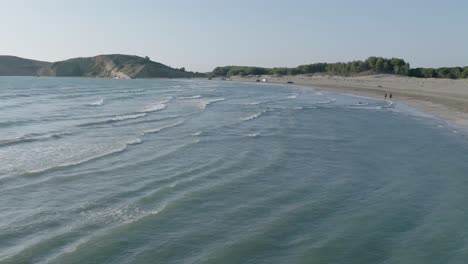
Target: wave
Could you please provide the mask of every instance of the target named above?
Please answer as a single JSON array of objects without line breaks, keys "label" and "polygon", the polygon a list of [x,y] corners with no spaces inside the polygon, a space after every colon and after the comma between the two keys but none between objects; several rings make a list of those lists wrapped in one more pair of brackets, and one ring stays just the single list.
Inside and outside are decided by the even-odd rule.
[{"label": "wave", "polygon": [[88,126],[99,125],[116,122],[128,120],[132,119],[136,119],[147,116],[146,115],[146,113],[138,113],[134,114],[127,114],[114,116],[103,120],[102,121],[92,122],[81,124],[77,125],[80,127],[84,127]]},{"label": "wave", "polygon": [[165,121],[170,120],[179,119],[184,117],[194,115],[191,113],[187,113],[189,114],[183,114],[167,116],[149,119],[143,119],[132,121],[127,122],[120,124],[116,124],[113,126],[125,126],[143,124],[152,123]]},{"label": "wave", "polygon": [[363,106],[357,105],[352,105],[347,107],[350,109],[359,109],[376,110],[381,110],[382,108],[382,106],[377,106],[361,105]]},{"label": "wave", "polygon": [[194,99],[198,99],[202,97],[201,95],[196,95],[194,96],[180,97],[176,99],[180,100],[185,100]]},{"label": "wave", "polygon": [[116,93],[134,93],[143,92],[146,90],[142,89],[130,89],[132,90],[117,91],[114,92]]},{"label": "wave", "polygon": [[198,106],[200,109],[204,109],[209,105],[216,102],[224,101],[226,99],[224,98],[210,98],[212,99],[200,100],[200,103],[199,101]]},{"label": "wave", "polygon": [[271,109],[277,109],[292,110],[303,110],[304,108],[304,106],[295,106],[291,107],[285,106],[272,106],[268,108]]},{"label": "wave", "polygon": [[102,106],[104,103],[104,99],[102,99],[89,103],[85,104],[88,106],[96,107],[98,106]]},{"label": "wave", "polygon": [[167,99],[162,101],[160,101],[154,104],[155,105],[146,106],[142,112],[146,113],[149,112],[154,112],[162,110],[166,108],[167,106],[166,104],[170,102],[172,99],[172,97],[167,97]]},{"label": "wave", "polygon": [[144,113],[140,113],[136,114],[127,114],[115,116],[105,121],[121,121],[131,119],[136,119],[141,117],[145,117],[147,115]]},{"label": "wave", "polygon": [[130,145],[135,145],[143,143],[141,142],[143,141],[139,138],[135,138],[137,139],[133,139],[126,142],[128,143],[125,144]]},{"label": "wave", "polygon": [[264,104],[272,102],[273,101],[257,101],[253,102],[243,103],[243,105],[257,105]]},{"label": "wave", "polygon": [[11,139],[1,140],[0,141],[0,147],[2,147],[31,142],[40,141],[50,140],[62,138],[64,136],[73,134],[70,132],[55,132],[57,133],[41,134],[35,133],[27,134],[23,136]]},{"label": "wave", "polygon": [[294,94],[293,94],[289,96],[286,97],[289,99],[295,99],[300,95],[296,93]]},{"label": "wave", "polygon": [[36,121],[30,120],[7,120],[9,121],[1,122],[0,123],[0,128],[5,127],[18,126],[26,124],[29,124]]},{"label": "wave", "polygon": [[386,103],[386,105],[381,105],[365,103],[360,102],[356,104],[351,105],[347,108],[354,109],[362,109],[375,110],[379,110],[387,108],[392,108],[394,105],[392,101],[385,101]]},{"label": "wave", "polygon": [[157,133],[161,132],[163,130],[180,125],[184,123],[183,121],[180,121],[178,122],[164,126],[157,128],[146,130],[141,133],[142,136],[147,135],[145,134]]},{"label": "wave", "polygon": [[395,105],[394,104],[392,101],[386,100],[387,104],[388,105],[383,106],[383,108],[391,108]]},{"label": "wave", "polygon": [[198,132],[193,133],[190,135],[194,136],[198,136],[202,134],[202,131],[198,131]]},{"label": "wave", "polygon": [[48,167],[39,169],[31,170],[26,171],[23,175],[33,175],[42,173],[47,172],[53,170],[65,168],[79,165],[107,156],[115,154],[122,152],[126,150],[129,144],[121,144],[118,148],[112,149],[108,151],[92,156],[79,160],[71,162],[67,162],[53,166]]},{"label": "wave", "polygon": [[316,103],[318,104],[331,104],[336,102],[336,99],[334,98],[328,98],[327,97],[328,101],[320,101]]},{"label": "wave", "polygon": [[242,104],[244,105],[258,105],[263,103],[261,102],[251,102],[247,103]]},{"label": "wave", "polygon": [[351,105],[353,106],[367,106],[370,104],[366,103],[359,102],[356,104]]},{"label": "wave", "polygon": [[251,134],[247,134],[244,136],[249,137],[256,137],[260,136],[260,133],[249,133]]},{"label": "wave", "polygon": [[160,104],[157,104],[153,106],[148,107],[143,110],[143,112],[154,112],[158,111],[163,110],[167,107],[167,105],[163,103],[158,103]]},{"label": "wave", "polygon": [[[96,232],[88,232],[91,230],[108,231],[139,221],[147,217],[159,214],[168,206],[164,203],[153,209],[142,208],[132,204],[128,205],[123,205],[111,206],[85,211],[81,211],[79,216],[76,216],[72,228],[61,228],[40,239],[36,242],[31,243],[27,243],[26,247],[15,253],[7,258],[7,262],[16,263],[22,262],[25,253],[32,251],[42,253],[44,248],[48,249],[51,243],[57,245],[58,240],[60,245],[55,248],[54,252],[43,256],[41,263],[64,263],[63,258],[70,254],[74,253],[89,243],[93,243],[100,238]],[[84,236],[74,236],[73,233],[79,233]]]},{"label": "wave", "polygon": [[247,121],[257,119],[259,117],[264,113],[266,112],[264,111],[260,111],[262,112],[259,112],[255,114],[245,117],[241,118],[242,121]]}]

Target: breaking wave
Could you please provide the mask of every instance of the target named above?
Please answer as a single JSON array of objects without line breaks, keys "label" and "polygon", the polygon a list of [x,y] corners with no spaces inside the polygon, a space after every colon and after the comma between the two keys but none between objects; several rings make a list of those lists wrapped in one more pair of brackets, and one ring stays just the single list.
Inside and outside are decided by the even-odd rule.
[{"label": "breaking wave", "polygon": [[198,99],[202,97],[201,95],[196,95],[194,96],[180,97],[176,99],[180,100],[185,100],[194,99]]},{"label": "breaking wave", "polygon": [[200,102],[198,102],[197,106],[201,109],[205,109],[208,105],[218,102],[223,101],[226,99],[224,98],[209,98],[211,99],[200,100]]},{"label": "breaking wave", "polygon": [[89,103],[85,104],[88,106],[96,107],[98,106],[102,106],[104,103],[104,99],[102,99]]},{"label": "breaking wave", "polygon": [[0,140],[0,147],[10,146],[13,145],[32,142],[50,140],[62,138],[64,136],[73,134],[70,132],[58,132],[56,133],[41,134],[35,133],[27,134],[23,136],[15,138],[3,140]]},{"label": "breaking wave", "polygon": [[147,116],[146,115],[146,113],[138,113],[134,114],[130,114],[118,115],[105,119],[101,121],[85,123],[77,126],[84,127],[89,126],[106,124],[111,123],[128,120],[132,119],[136,119]]},{"label": "breaking wave", "polygon": [[184,123],[183,121],[180,121],[178,122],[164,126],[157,128],[146,130],[141,133],[142,137],[143,136],[147,134],[156,133],[162,132],[160,131],[173,127],[178,126]]},{"label": "breaking wave", "polygon": [[264,113],[266,112],[264,111],[260,111],[262,112],[259,112],[255,114],[241,118],[242,121],[246,121],[253,120],[258,118]]}]

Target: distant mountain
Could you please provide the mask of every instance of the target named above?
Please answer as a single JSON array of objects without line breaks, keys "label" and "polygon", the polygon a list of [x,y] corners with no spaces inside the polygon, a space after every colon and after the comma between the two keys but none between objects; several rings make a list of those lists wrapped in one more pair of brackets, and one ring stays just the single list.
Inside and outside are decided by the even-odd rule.
[{"label": "distant mountain", "polygon": [[32,60],[11,56],[0,56],[0,76],[46,76],[69,77],[90,77],[113,78],[182,78],[203,77],[206,75],[198,73],[187,72],[183,69],[175,69],[160,63],[152,61],[147,57],[145,58],[137,56],[116,54],[110,55],[101,55],[93,57],[77,58],[52,63]]}]

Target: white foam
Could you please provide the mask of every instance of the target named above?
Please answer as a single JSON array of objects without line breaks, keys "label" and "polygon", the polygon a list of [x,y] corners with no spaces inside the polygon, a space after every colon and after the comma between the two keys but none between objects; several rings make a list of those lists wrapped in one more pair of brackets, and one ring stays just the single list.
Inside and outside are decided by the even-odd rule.
[{"label": "white foam", "polygon": [[82,164],[102,157],[117,153],[122,152],[126,149],[128,145],[126,144],[122,144],[113,149],[110,149],[99,154],[92,156],[87,157],[79,160],[57,164],[57,165],[44,168],[30,170],[26,171],[26,174],[35,174],[45,172],[50,170],[74,166]]},{"label": "white foam", "polygon": [[116,122],[121,121],[132,119],[136,119],[138,118],[145,117],[146,115],[146,113],[137,113],[135,114],[126,114],[114,116],[100,121],[94,122],[84,123],[77,125],[79,126],[83,126],[102,125],[108,123]]},{"label": "white foam", "polygon": [[246,135],[248,137],[256,137],[260,136],[260,133],[251,133]]},{"label": "white foam", "polygon": [[294,99],[298,97],[300,95],[298,94],[293,94],[287,97],[289,99]]},{"label": "white foam", "polygon": [[202,131],[197,131],[199,132],[196,132],[190,135],[194,136],[198,136],[202,134]]},{"label": "white foam", "polygon": [[[93,224],[104,225],[106,229],[121,225],[129,224],[140,220],[146,217],[158,214],[167,206],[164,203],[159,209],[149,210],[132,205],[127,206],[92,210],[81,212],[79,216],[83,218],[83,222]],[[58,252],[46,258],[45,263],[54,262],[60,257],[66,254],[74,253],[82,246],[88,243],[97,236],[91,233],[91,234],[66,245]]]},{"label": "white foam", "polygon": [[125,90],[117,93],[131,93],[144,92],[144,89],[133,89],[131,90]]},{"label": "white foam", "polygon": [[327,97],[328,101],[322,101],[316,102],[319,104],[331,104],[337,101],[336,100],[335,98],[328,98]]},{"label": "white foam", "polygon": [[199,104],[197,104],[200,109],[204,109],[209,105],[216,102],[224,101],[226,99],[224,98],[209,98],[211,99],[199,100],[201,101],[197,103]]},{"label": "white foam", "polygon": [[387,103],[386,107],[385,105],[384,108],[388,108],[393,107],[394,103],[392,101],[386,100],[385,100]]},{"label": "white foam", "polygon": [[104,103],[104,99],[102,99],[89,103],[85,104],[88,106],[94,106],[92,107],[102,106]]},{"label": "white foam", "polygon": [[141,142],[143,141],[139,138],[137,138],[135,139],[130,140],[125,144],[130,145],[135,145],[143,143]]},{"label": "white foam", "polygon": [[376,110],[381,110],[382,108],[382,106],[364,106],[366,105],[361,106],[357,105],[351,105],[353,106],[349,106],[348,108],[353,109],[359,109]]},{"label": "white foam", "polygon": [[180,97],[176,99],[180,100],[185,100],[194,99],[198,99],[202,97],[201,95],[196,95],[194,96]]},{"label": "white foam", "polygon": [[247,121],[256,119],[262,115],[265,111],[260,111],[262,112],[259,112],[255,114],[245,117],[241,118],[242,121]]},{"label": "white foam", "polygon": [[272,101],[257,101],[253,102],[243,103],[243,105],[258,105],[268,103]]},{"label": "white foam", "polygon": [[145,106],[143,112],[153,112],[160,111],[166,108],[167,106],[166,104],[172,100],[172,97],[166,97],[167,100],[160,101],[155,103],[151,105]]},{"label": "white foam", "polygon": [[366,103],[359,102],[359,103],[351,105],[354,106],[367,106],[370,104]]},{"label": "white foam", "polygon": [[244,105],[258,105],[262,103],[263,102],[251,102],[247,103],[244,103]]},{"label": "white foam", "polygon": [[121,121],[131,119],[135,119],[143,117],[147,116],[146,115],[145,113],[141,113],[137,114],[128,114],[115,116],[105,121]]},{"label": "white foam", "polygon": [[178,122],[164,126],[157,128],[146,130],[141,134],[143,136],[147,134],[156,133],[158,133],[165,129],[166,129],[183,124],[183,121],[180,121]]},{"label": "white foam", "polygon": [[167,106],[167,105],[163,103],[158,103],[160,104],[157,104],[153,106],[145,107],[144,112],[154,112],[162,110],[166,108]]}]

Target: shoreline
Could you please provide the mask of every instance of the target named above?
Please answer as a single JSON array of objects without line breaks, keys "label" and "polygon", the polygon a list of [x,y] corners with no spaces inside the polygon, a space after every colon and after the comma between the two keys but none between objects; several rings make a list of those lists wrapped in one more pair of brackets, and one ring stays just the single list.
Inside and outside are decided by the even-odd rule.
[{"label": "shoreline", "polygon": [[392,93],[393,97],[392,101],[400,101],[416,109],[433,115],[459,126],[468,127],[468,80],[434,79],[425,79],[387,75],[378,75],[351,77],[331,76],[324,75],[316,76],[297,75],[279,77],[271,76],[231,77],[231,81],[248,82],[256,82],[257,79],[267,79],[267,83],[284,84],[290,81],[295,85],[311,88],[317,88],[322,90],[354,95],[371,97],[379,99],[384,99],[384,93]]}]

